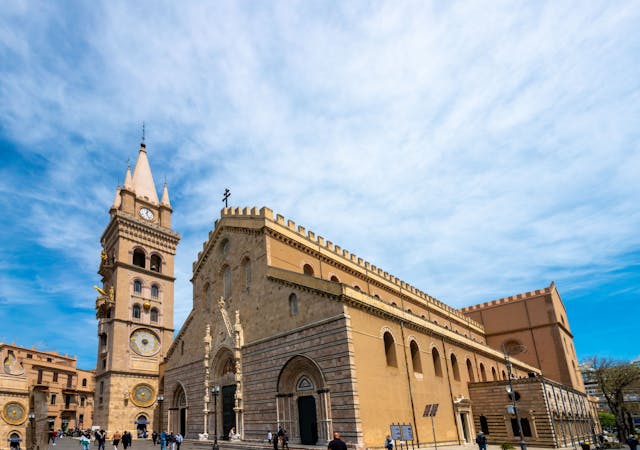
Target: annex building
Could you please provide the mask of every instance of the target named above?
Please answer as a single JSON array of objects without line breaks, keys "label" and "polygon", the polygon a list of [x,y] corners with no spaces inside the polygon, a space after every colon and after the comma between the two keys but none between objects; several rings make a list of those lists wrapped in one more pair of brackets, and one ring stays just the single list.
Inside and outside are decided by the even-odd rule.
[{"label": "annex building", "polygon": [[[515,418],[505,407],[511,402],[505,390],[510,374],[517,389],[521,423],[527,439],[534,445],[555,447],[566,441],[590,436],[596,423],[577,368],[576,355],[564,305],[554,284],[542,289],[457,310],[343,248],[267,208],[224,208],[193,263],[193,303],[191,312],[174,339],[173,310],[173,260],[180,237],[171,227],[171,208],[166,182],[159,199],[151,171],[145,144],[141,145],[133,175],[128,167],[124,184],[117,189],[108,224],[102,236],[101,286],[96,304],[99,340],[94,422],[111,432],[136,427],[180,432],[188,439],[227,439],[261,443],[269,430],[287,429],[291,444],[325,445],[337,430],[352,449],[381,448],[391,423],[411,425],[416,444],[459,444],[472,441],[477,431],[484,430],[491,443],[518,442]],[[439,404],[433,427],[423,413],[425,406]],[[526,347],[526,352],[514,355],[511,349]]]},{"label": "annex building", "polygon": [[[76,359],[56,352],[46,352],[9,344],[0,343],[0,360],[2,364],[0,371],[0,449],[8,449],[11,444],[18,444],[23,448],[30,447],[33,437],[30,431],[38,427],[44,437],[49,429],[61,430],[65,432],[91,426],[93,416],[94,372],[76,368]],[[29,413],[33,413],[33,417],[29,419]]]}]

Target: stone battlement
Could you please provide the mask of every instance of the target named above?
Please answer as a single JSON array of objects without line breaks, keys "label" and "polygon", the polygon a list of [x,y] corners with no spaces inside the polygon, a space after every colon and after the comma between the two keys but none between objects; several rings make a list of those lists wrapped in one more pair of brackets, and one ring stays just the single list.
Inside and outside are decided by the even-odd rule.
[{"label": "stone battlement", "polygon": [[550,286],[543,289],[540,289],[506,297],[489,301],[484,303],[479,304],[462,308],[458,311],[465,313],[487,308],[528,298],[536,297],[542,295],[549,294],[555,286],[553,281]]},{"label": "stone battlement", "polygon": [[[275,213],[270,208],[228,207],[221,210],[221,218],[234,217],[267,220],[286,228],[301,238],[326,250],[358,266],[368,275],[375,275],[397,286],[400,290],[405,291],[470,324],[482,328],[480,324],[464,315],[460,310],[454,308],[411,285],[343,248],[309,230],[302,226],[297,226],[293,220],[286,220],[284,216]],[[198,261],[206,253],[207,241],[204,241],[202,250],[198,255]],[[214,230],[219,221],[215,220]]]}]

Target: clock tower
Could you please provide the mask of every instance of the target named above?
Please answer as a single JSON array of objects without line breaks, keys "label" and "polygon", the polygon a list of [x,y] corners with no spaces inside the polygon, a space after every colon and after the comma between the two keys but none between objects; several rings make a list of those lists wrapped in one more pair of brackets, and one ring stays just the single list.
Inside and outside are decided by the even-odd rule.
[{"label": "clock tower", "polygon": [[96,303],[96,317],[98,321],[98,349],[96,374],[94,418],[93,423],[112,433],[127,430],[136,436],[136,430],[150,429],[158,423],[159,366],[173,342],[174,276],[174,258],[180,235],[171,229],[171,207],[166,182],[159,201],[148,159],[146,145],[142,142],[132,176],[128,166],[123,186],[118,188],[110,211],[110,220],[101,238],[102,251],[99,272],[102,278],[102,287],[95,287],[99,294]]}]

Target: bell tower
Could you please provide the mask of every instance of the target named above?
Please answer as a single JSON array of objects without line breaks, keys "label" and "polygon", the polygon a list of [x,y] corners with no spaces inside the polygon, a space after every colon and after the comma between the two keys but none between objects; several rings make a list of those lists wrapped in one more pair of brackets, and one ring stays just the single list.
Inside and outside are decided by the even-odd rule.
[{"label": "bell tower", "polygon": [[174,258],[180,235],[171,229],[172,210],[166,182],[159,201],[148,159],[146,145],[142,141],[133,173],[128,166],[123,186],[117,188],[114,202],[110,210],[110,220],[101,238],[101,262],[98,273],[101,277],[102,287],[94,286],[99,293],[96,303],[96,317],[98,321],[98,345],[93,423],[111,432],[129,430],[136,437],[135,430],[145,428],[151,432],[152,424],[157,423],[157,398],[159,387],[159,366],[173,342],[174,324]]}]

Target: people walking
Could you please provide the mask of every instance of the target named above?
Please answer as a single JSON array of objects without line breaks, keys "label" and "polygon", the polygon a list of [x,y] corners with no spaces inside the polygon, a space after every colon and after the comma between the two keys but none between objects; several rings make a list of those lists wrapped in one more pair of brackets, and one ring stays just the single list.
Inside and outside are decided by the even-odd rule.
[{"label": "people walking", "polygon": [[130,446],[132,442],[132,438],[131,434],[127,431],[124,431],[123,435],[122,436],[122,443],[125,450]]},{"label": "people walking", "polygon": [[121,440],[122,436],[119,431],[116,431],[113,436],[112,442],[114,449],[114,450],[118,450],[118,446]]},{"label": "people walking", "polygon": [[278,450],[278,437],[277,432],[276,434],[272,436],[272,440],[273,448],[274,450]]},{"label": "people walking", "polygon": [[179,431],[175,436],[176,450],[180,450],[180,446],[183,440],[183,437]]},{"label": "people walking", "polygon": [[626,441],[627,445],[629,446],[630,450],[637,450],[637,449],[639,442],[634,435],[629,435],[629,436]]},{"label": "people walking", "polygon": [[152,433],[152,441],[154,446],[156,445],[158,438],[158,433],[154,430]]},{"label": "people walking", "polygon": [[166,450],[167,446],[167,436],[166,432],[162,431],[161,430],[160,437],[160,444],[161,450]]},{"label": "people walking", "polygon": [[388,450],[393,450],[394,443],[390,436],[391,435],[387,435],[385,441],[384,447]]},{"label": "people walking", "polygon": [[80,443],[83,449],[84,450],[89,450],[90,442],[90,438],[86,435],[89,433],[82,433],[80,439]]},{"label": "people walking", "polygon": [[347,447],[345,442],[340,439],[340,435],[338,432],[334,432],[333,435],[334,439],[328,443],[328,449],[331,450],[347,450]]},{"label": "people walking", "polygon": [[288,433],[285,429],[284,431],[282,443],[282,448],[283,450],[286,448],[287,450],[289,449],[288,445],[289,435],[288,437]]},{"label": "people walking", "polygon": [[479,449],[480,450],[487,450],[487,441],[486,437],[483,432],[479,432],[477,435],[476,440],[477,445],[478,443]]},{"label": "people walking", "polygon": [[105,450],[106,435],[106,431],[103,429],[101,429],[96,431],[95,436],[97,442],[98,448],[98,450]]}]

